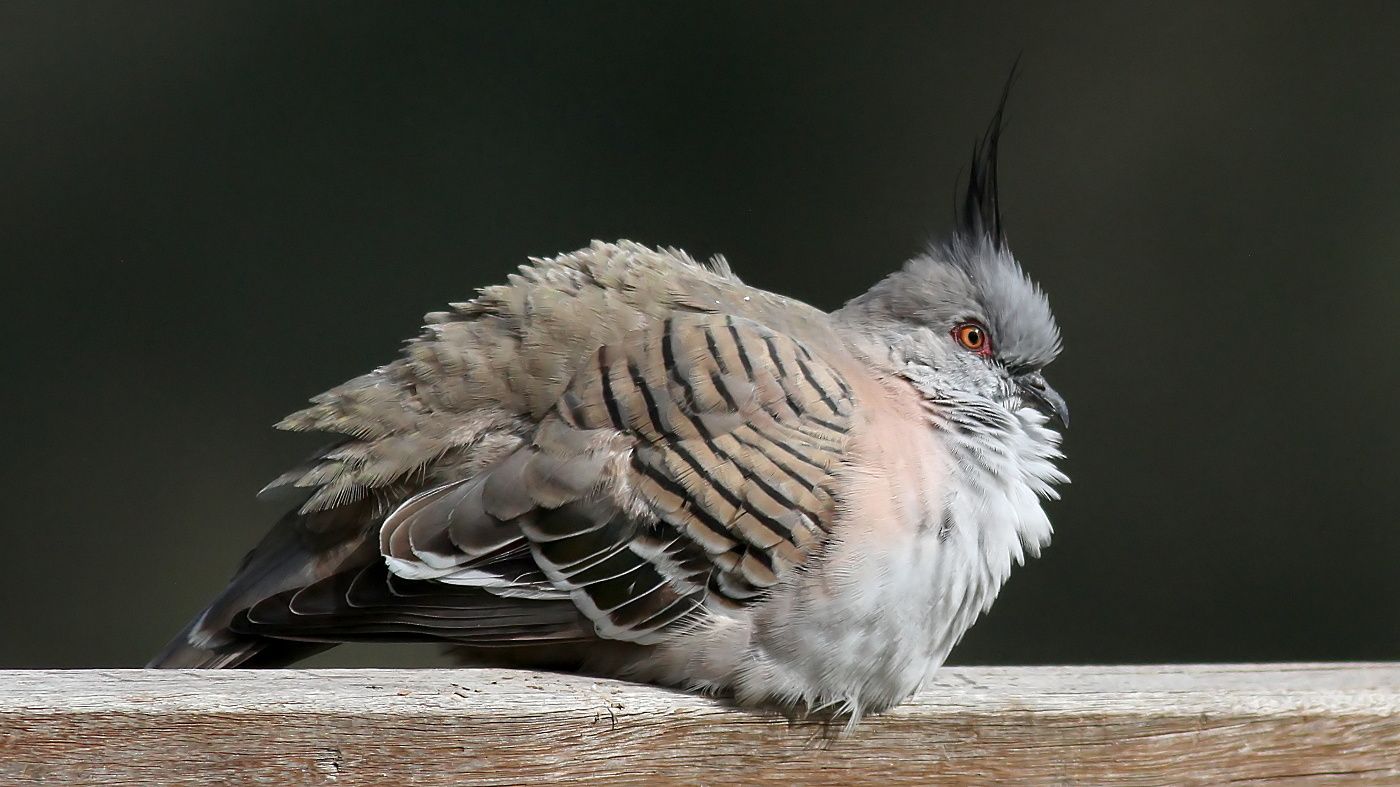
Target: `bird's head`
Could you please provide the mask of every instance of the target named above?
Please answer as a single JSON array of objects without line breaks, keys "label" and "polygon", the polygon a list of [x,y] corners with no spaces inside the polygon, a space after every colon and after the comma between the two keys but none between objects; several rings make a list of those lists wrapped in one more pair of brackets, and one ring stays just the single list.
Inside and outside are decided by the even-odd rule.
[{"label": "bird's head", "polygon": [[1067,425],[1069,411],[1062,397],[1045,380],[1044,369],[1061,350],[1060,334],[1044,292],[1024,273],[1008,246],[1001,219],[997,189],[997,155],[1006,95],[983,139],[975,146],[967,189],[952,239],[934,245],[836,312],[837,321],[858,326],[890,345],[892,363],[932,398],[971,397],[991,400],[1010,410],[1031,406]]}]

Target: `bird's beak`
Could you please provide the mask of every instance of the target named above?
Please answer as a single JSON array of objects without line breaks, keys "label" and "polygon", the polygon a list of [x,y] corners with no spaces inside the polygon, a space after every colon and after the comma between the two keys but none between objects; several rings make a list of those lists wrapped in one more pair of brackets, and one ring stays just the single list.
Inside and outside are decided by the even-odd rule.
[{"label": "bird's beak", "polygon": [[1069,410],[1064,398],[1048,384],[1041,373],[1037,372],[1017,377],[1017,383],[1025,402],[1046,415],[1059,421],[1064,428],[1068,428],[1069,420]]}]

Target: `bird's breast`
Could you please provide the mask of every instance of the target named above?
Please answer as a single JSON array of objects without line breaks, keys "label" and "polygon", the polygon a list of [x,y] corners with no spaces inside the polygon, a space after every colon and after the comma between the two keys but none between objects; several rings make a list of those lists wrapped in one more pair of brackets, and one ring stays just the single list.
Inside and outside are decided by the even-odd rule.
[{"label": "bird's breast", "polygon": [[839,478],[838,521],[842,529],[848,527],[894,543],[906,541],[934,527],[942,516],[950,473],[950,454],[929,422],[917,392],[897,378],[858,392],[861,397],[860,422],[854,432]]}]

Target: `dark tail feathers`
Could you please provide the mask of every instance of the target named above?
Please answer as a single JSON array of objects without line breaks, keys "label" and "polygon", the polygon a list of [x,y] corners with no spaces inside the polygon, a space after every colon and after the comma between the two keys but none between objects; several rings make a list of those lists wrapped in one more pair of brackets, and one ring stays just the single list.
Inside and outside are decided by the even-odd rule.
[{"label": "dark tail feathers", "polygon": [[215,668],[284,666],[328,648],[330,644],[269,639],[241,634],[230,628],[240,613],[267,597],[310,584],[339,570],[378,558],[377,551],[367,533],[371,522],[366,505],[352,505],[305,515],[289,512],[245,558],[228,586],[146,665],[151,668]]}]

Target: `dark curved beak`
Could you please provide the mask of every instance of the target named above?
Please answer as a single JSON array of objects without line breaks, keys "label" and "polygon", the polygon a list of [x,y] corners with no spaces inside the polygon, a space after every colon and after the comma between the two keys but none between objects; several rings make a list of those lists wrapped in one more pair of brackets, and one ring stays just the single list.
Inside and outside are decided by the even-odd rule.
[{"label": "dark curved beak", "polygon": [[1048,384],[1041,373],[1037,372],[1017,377],[1017,383],[1025,402],[1046,415],[1059,421],[1062,426],[1067,429],[1069,425],[1069,410],[1064,398]]}]

